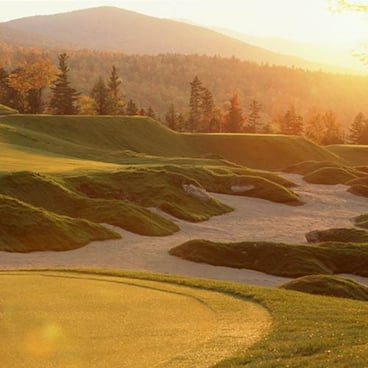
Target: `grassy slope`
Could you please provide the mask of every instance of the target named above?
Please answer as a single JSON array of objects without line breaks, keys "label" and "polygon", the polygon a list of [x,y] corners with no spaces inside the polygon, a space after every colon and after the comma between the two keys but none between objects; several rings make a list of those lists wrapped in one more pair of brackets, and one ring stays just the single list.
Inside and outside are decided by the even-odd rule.
[{"label": "grassy slope", "polygon": [[282,285],[279,287],[289,290],[293,290],[313,294],[330,296],[344,298],[348,298],[357,300],[368,301],[368,287],[360,284],[352,280],[340,277],[321,275],[315,275],[311,276],[307,276],[293,280]]},{"label": "grassy slope", "polygon": [[255,168],[266,169],[278,169],[305,160],[327,160],[334,161],[338,160],[336,155],[299,137],[285,136],[233,134],[181,134],[173,132],[149,118],[133,117],[108,117],[28,116],[17,115],[0,118],[0,134],[1,140],[7,143],[24,146],[73,157],[116,163],[128,163],[131,158],[131,151],[151,155],[169,157],[199,157],[210,154],[220,155],[230,161]]},{"label": "grassy slope", "polygon": [[99,223],[106,223],[117,226],[129,231],[144,235],[168,235],[178,230],[178,227],[173,223],[133,203],[125,201],[117,201],[98,199],[92,199],[84,197],[70,190],[59,180],[49,176],[27,172],[14,173],[0,176],[0,193],[6,195],[13,197],[32,205],[62,215],[78,218],[82,218]]},{"label": "grassy slope", "polygon": [[229,267],[251,269],[279,276],[290,277],[297,277],[316,274],[325,274],[348,273],[368,276],[368,247],[366,243],[324,243],[309,245],[294,245],[281,243],[259,242],[221,243],[202,240],[191,240],[170,250],[170,254],[191,261]]},{"label": "grassy slope", "polygon": [[140,280],[154,280],[227,293],[241,299],[255,301],[265,307],[271,315],[273,320],[271,332],[267,337],[248,349],[240,349],[238,353],[216,365],[216,368],[239,368],[243,367],[262,368],[284,368],[288,366],[295,368],[320,368],[325,367],[348,368],[360,368],[365,366],[368,359],[368,304],[358,301],[311,295],[273,288],[255,288],[247,285],[160,275],[144,274],[110,271],[93,271],[81,270],[80,273],[90,276],[108,275],[126,278],[136,278]]},{"label": "grassy slope", "polygon": [[49,212],[32,206],[7,196],[0,195],[0,251],[23,252],[47,250],[65,250],[79,248],[94,240],[102,240],[120,238],[118,234],[103,227],[85,220],[61,216]]},{"label": "grassy slope", "polygon": [[18,111],[7,106],[0,104],[0,115],[2,115],[17,114],[18,112]]},{"label": "grassy slope", "polygon": [[334,154],[339,156],[348,163],[353,166],[368,165],[368,145],[332,145],[325,148]]}]

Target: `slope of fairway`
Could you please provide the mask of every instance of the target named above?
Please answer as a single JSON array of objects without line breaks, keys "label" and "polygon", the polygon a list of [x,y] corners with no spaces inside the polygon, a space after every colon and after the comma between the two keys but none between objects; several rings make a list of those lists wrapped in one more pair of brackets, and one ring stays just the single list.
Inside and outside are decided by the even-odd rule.
[{"label": "slope of fairway", "polygon": [[[161,124],[149,118],[136,117],[88,116],[63,116],[12,115],[0,118],[0,141],[14,145],[22,146],[74,157],[114,163],[129,163],[132,157],[131,153],[169,157],[202,157],[208,155],[220,156],[236,163],[254,168],[267,169],[279,169],[298,162],[308,160],[333,161],[340,160],[337,156],[321,147],[317,146],[301,137],[268,135],[232,134],[182,134],[171,131]],[[134,162],[138,158],[133,157]]]},{"label": "slope of fairway", "polygon": [[340,157],[348,163],[353,166],[368,165],[368,145],[333,145],[326,147],[328,151]]},{"label": "slope of fairway", "polygon": [[103,368],[110,367],[133,368],[150,367],[173,368],[205,368],[252,345],[269,331],[270,318],[266,310],[257,305],[219,293],[157,282],[124,278],[56,272],[18,273],[0,274],[0,287],[2,291],[0,302],[1,312],[0,351],[2,366],[11,368],[86,367]]},{"label": "slope of fairway", "polygon": [[0,165],[1,171],[22,171],[26,169],[36,172],[51,173],[88,172],[93,171],[112,170],[121,168],[121,165],[90,160],[86,160],[67,157],[35,149],[30,149],[26,147],[8,144],[0,142],[0,149],[1,153],[0,158]]},{"label": "slope of fairway", "polygon": [[120,235],[97,224],[89,222],[85,220],[56,215],[56,214],[34,207],[10,197],[4,196],[0,194],[0,250],[4,251],[21,252],[25,252],[46,250],[68,250],[81,247],[94,240],[103,240],[120,238]]}]

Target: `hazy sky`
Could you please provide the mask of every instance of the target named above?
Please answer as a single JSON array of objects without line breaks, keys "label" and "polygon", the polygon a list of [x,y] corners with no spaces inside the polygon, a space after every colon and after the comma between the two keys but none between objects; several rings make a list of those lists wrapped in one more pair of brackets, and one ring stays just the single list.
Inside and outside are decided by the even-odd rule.
[{"label": "hazy sky", "polygon": [[329,0],[131,0],[121,1],[115,0],[107,1],[87,0],[73,1],[69,0],[63,1],[4,1],[0,0],[0,22],[32,15],[50,14],[83,8],[102,6],[115,6],[163,18],[184,19],[200,24],[227,28],[246,34],[286,38],[315,43],[346,44],[352,44],[368,38],[368,14],[346,13],[331,13],[328,8]]}]

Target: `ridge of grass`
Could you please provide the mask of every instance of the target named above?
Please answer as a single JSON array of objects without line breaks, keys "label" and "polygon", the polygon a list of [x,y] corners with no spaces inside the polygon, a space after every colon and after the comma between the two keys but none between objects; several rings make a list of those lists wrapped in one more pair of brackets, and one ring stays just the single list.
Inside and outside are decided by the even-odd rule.
[{"label": "ridge of grass", "polygon": [[102,226],[83,219],[77,219],[56,214],[30,205],[8,196],[0,195],[0,250],[11,252],[26,252],[48,250],[60,251],[73,249],[81,247],[94,240],[120,239],[120,235]]},{"label": "ridge of grass", "polygon": [[77,218],[83,218],[96,223],[107,223],[138,234],[156,236],[169,235],[178,230],[177,225],[170,221],[142,207],[128,201],[95,199],[84,197],[69,189],[63,184],[62,179],[57,179],[54,177],[28,172],[19,172],[17,173],[0,175],[0,193],[6,195],[16,198],[21,201],[57,214]]},{"label": "ridge of grass", "polygon": [[344,144],[346,145],[331,145],[324,148],[328,151],[342,158],[342,160],[353,166],[368,166],[368,145],[350,145]]},{"label": "ridge of grass", "polygon": [[339,157],[301,137],[276,135],[248,134],[186,134],[173,132],[163,125],[152,119],[144,117],[106,116],[58,116],[36,115],[11,115],[0,118],[0,140],[6,143],[78,158],[121,164],[143,160],[140,154],[146,155],[168,157],[185,157],[201,159],[205,157],[219,157],[232,162],[254,168],[275,170],[304,160],[339,161]]},{"label": "ridge of grass", "polygon": [[343,243],[331,242],[309,245],[305,245],[265,242],[247,242],[227,243],[213,242],[205,240],[191,240],[170,250],[169,254],[191,261],[219,266],[250,269],[273,275],[287,277],[298,277],[316,274],[326,274],[349,273],[368,277],[368,243]]},{"label": "ridge of grass", "polygon": [[18,111],[5,105],[1,104],[0,105],[0,115],[7,115],[14,114],[18,114]]},{"label": "ridge of grass", "polygon": [[281,285],[280,288],[297,291],[305,293],[343,298],[346,298],[364,301],[368,301],[368,287],[367,287],[347,278],[324,275],[313,275],[299,278],[288,282]]},{"label": "ridge of grass", "polygon": [[364,214],[359,216],[355,219],[356,226],[363,228],[368,229],[368,214]]},{"label": "ridge of grass", "polygon": [[306,234],[307,241],[312,243],[319,242],[337,242],[360,243],[368,243],[368,232],[366,231],[353,228],[332,228],[334,229],[322,230],[318,230],[311,232],[317,234],[318,241],[308,239],[307,235],[311,233]]}]

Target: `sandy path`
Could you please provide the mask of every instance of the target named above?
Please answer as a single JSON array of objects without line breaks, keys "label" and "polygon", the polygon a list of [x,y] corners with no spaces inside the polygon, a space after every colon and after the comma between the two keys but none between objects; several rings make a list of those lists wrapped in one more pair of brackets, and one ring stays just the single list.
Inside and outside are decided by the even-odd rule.
[{"label": "sandy path", "polygon": [[[188,240],[197,238],[222,241],[263,240],[270,241],[305,242],[304,234],[308,231],[336,227],[353,227],[353,217],[368,212],[368,198],[355,196],[346,191],[347,187],[342,185],[329,186],[325,185],[312,185],[304,182],[299,175],[289,174],[284,176],[299,184],[295,190],[306,204],[294,207],[253,198],[214,194],[213,196],[234,208],[234,212],[213,218],[208,221],[197,224],[189,223],[175,219],[182,231],[167,237],[143,237],[114,227],[124,237],[120,240],[115,240],[100,242],[93,242],[81,249],[65,252],[36,252],[28,254],[1,253],[0,269],[60,267],[92,267],[148,271],[242,282],[262,286],[274,286],[286,281],[287,279],[249,270],[241,270],[194,263],[170,256],[167,253],[169,249]],[[358,278],[360,282],[368,283],[367,278]]]}]

